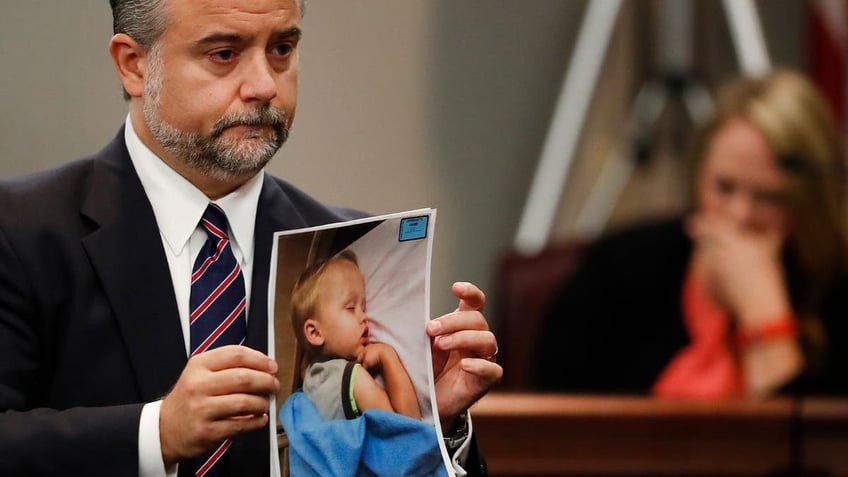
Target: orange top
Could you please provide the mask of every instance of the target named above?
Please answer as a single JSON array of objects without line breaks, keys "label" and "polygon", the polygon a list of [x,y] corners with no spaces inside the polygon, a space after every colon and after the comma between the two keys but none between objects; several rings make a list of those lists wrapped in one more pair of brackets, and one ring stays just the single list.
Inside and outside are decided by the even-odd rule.
[{"label": "orange top", "polygon": [[690,344],[681,350],[668,364],[655,383],[652,390],[653,394],[659,397],[706,399],[715,399],[744,396],[744,381],[739,363],[731,344],[731,317],[707,293],[704,286],[690,267],[685,279],[682,300],[684,322],[690,337]]}]

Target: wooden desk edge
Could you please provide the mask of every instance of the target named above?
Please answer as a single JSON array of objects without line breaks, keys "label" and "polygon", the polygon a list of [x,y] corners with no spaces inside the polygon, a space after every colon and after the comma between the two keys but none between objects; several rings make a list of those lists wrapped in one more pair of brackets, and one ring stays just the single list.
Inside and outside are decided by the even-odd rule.
[{"label": "wooden desk edge", "polygon": [[[729,417],[742,416],[753,418],[772,418],[792,415],[794,403],[791,398],[776,398],[764,400],[727,400],[715,402],[673,400],[665,400],[641,396],[584,395],[501,392],[494,392],[484,397],[470,409],[473,415],[483,417],[526,417],[549,416],[575,417],[580,416],[603,416],[636,417],[648,415],[656,417],[673,416],[707,417],[725,416]],[[848,416],[848,399],[839,401],[812,401],[806,402],[804,409],[821,414]]]}]

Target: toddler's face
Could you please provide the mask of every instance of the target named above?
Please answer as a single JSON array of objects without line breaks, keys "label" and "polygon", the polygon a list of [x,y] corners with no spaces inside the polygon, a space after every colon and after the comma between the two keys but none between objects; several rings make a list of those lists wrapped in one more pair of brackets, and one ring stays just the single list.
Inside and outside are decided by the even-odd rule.
[{"label": "toddler's face", "polygon": [[355,264],[347,260],[337,260],[329,263],[320,284],[318,301],[314,318],[318,323],[324,339],[323,355],[344,358],[348,360],[357,360],[369,342],[368,318],[366,314],[365,284],[361,272]]}]

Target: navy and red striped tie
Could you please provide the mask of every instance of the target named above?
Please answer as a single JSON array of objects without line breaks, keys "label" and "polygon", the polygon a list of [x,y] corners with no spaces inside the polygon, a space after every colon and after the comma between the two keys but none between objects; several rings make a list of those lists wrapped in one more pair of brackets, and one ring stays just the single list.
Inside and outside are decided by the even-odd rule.
[{"label": "navy and red striped tie", "polygon": [[[246,299],[244,278],[239,264],[234,255],[227,233],[227,219],[222,209],[215,204],[210,203],[202,217],[201,224],[207,233],[208,237],[196,259],[192,270],[190,300],[190,340],[191,356],[221,346],[233,344],[243,344],[246,334]],[[196,477],[225,475],[227,451],[232,441],[228,439],[209,455],[196,460]]]}]

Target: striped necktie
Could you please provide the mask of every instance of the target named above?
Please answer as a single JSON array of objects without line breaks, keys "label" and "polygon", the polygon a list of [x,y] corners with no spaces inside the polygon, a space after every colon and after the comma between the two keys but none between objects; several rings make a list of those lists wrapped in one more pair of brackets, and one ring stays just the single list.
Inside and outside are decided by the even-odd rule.
[{"label": "striped necktie", "polygon": [[[244,279],[239,265],[234,255],[227,233],[227,220],[222,208],[210,202],[200,222],[208,237],[195,261],[191,278],[190,307],[190,344],[192,356],[220,346],[243,343],[246,335],[246,300]],[[228,439],[209,455],[195,460],[195,475],[208,477],[225,475],[227,451],[232,441]]]}]

